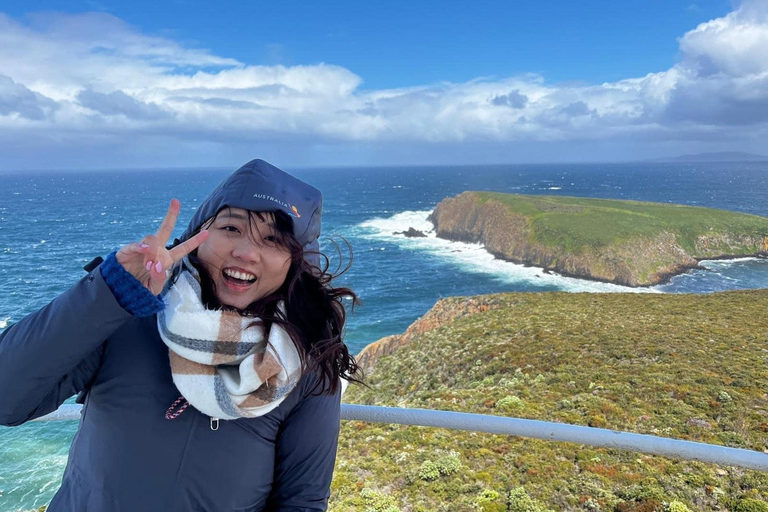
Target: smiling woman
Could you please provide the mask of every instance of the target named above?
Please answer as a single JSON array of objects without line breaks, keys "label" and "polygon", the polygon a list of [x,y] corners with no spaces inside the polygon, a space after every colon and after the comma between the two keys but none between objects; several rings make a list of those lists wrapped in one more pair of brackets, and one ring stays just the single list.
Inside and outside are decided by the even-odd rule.
[{"label": "smiling woman", "polygon": [[174,199],[158,232],[121,248],[51,304],[6,329],[0,337],[0,425],[18,425],[52,411],[74,393],[85,406],[61,486],[49,507],[49,511],[192,510],[304,511],[326,509],[335,458],[340,416],[340,378],[357,381],[357,365],[340,337],[345,321],[344,298],[357,299],[350,289],[332,287],[326,259],[318,251],[322,195],[316,189],[261,160],[254,160],[230,175],[201,205],[181,238],[166,248],[181,204]]},{"label": "smiling woman", "polygon": [[286,245],[286,238],[284,234],[279,241],[276,235],[275,213],[250,212],[237,208],[226,208],[205,226],[211,236],[199,247],[197,255],[200,263],[207,273],[211,282],[212,289],[203,294],[204,299],[209,305],[216,299],[223,305],[243,310],[255,301],[275,292],[285,281],[291,263],[291,251]]}]

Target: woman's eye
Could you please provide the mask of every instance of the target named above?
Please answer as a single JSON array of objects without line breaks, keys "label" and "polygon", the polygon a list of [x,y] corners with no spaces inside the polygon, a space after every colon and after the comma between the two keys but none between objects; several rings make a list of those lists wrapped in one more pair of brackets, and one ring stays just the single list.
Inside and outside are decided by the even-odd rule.
[{"label": "woman's eye", "polygon": [[239,229],[233,226],[224,226],[220,229],[234,233],[239,233]]},{"label": "woman's eye", "polygon": [[265,241],[273,243],[277,241],[276,237],[273,235],[269,235],[265,237],[264,238]]}]

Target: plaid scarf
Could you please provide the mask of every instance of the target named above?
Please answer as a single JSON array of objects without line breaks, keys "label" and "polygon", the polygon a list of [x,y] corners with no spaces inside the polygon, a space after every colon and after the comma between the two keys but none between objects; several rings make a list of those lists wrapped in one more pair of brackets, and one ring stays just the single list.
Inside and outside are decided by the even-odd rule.
[{"label": "plaid scarf", "polygon": [[285,330],[275,323],[271,326],[268,340],[264,338],[264,330],[262,326],[246,327],[258,319],[227,311],[206,309],[202,302],[198,273],[185,257],[174,283],[166,287],[162,297],[166,306],[157,316],[160,336],[168,347],[173,381],[185,399],[199,411],[213,418],[230,419],[261,416],[276,408],[295,387],[302,373],[301,360],[294,344]]}]

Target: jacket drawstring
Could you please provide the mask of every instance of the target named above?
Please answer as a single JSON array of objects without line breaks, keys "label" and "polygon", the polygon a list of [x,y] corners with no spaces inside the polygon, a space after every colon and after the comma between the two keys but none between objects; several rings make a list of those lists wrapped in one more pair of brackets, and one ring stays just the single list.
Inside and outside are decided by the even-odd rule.
[{"label": "jacket drawstring", "polygon": [[[176,419],[180,415],[185,411],[190,404],[183,396],[180,396],[168,409],[165,414],[165,419],[170,420]],[[174,411],[174,410],[180,403],[184,402],[178,409]]]},{"label": "jacket drawstring", "polygon": [[[183,396],[180,396],[168,409],[165,414],[165,419],[170,420],[176,419],[180,415],[187,409],[190,404]],[[219,425],[220,419],[218,418],[210,417],[210,427],[213,432],[219,429]],[[183,402],[183,403],[179,408],[178,406]]]}]

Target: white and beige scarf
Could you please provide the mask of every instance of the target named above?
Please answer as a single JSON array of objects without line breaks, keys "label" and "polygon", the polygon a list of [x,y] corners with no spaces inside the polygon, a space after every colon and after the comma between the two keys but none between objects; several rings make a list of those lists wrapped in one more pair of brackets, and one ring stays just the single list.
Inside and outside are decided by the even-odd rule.
[{"label": "white and beige scarf", "polygon": [[168,347],[173,381],[184,398],[199,411],[213,418],[234,419],[261,416],[276,408],[294,388],[300,379],[302,368],[300,357],[288,333],[276,323],[271,326],[268,339],[264,337],[264,329],[258,326],[245,328],[258,319],[223,310],[207,310],[202,302],[198,273],[185,257],[177,279],[164,292],[165,309],[157,315],[160,336]]}]

